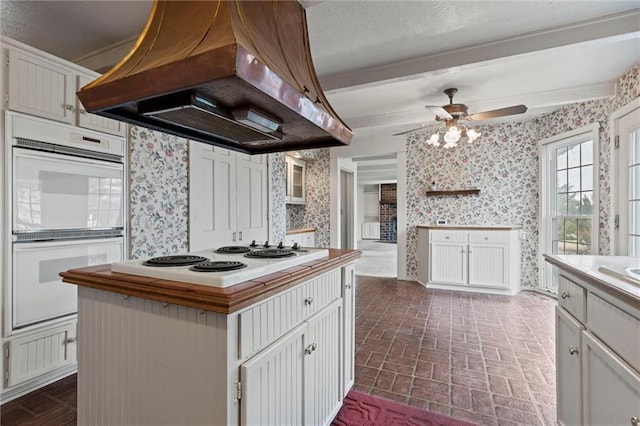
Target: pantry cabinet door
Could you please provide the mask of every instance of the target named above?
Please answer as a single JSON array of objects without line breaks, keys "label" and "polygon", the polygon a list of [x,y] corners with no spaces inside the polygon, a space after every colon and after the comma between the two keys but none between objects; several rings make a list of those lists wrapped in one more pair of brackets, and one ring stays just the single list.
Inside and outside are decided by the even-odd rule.
[{"label": "pantry cabinet door", "polygon": [[205,144],[196,142],[190,142],[189,149],[190,184],[189,189],[189,216],[190,220],[189,235],[190,250],[193,251],[238,244],[238,237],[236,227],[236,156],[235,152]]},{"label": "pantry cabinet door", "polygon": [[240,379],[242,388],[240,421],[241,425],[304,425],[303,407],[304,365],[304,348],[307,324],[303,323],[277,342],[243,364],[240,368]]},{"label": "pantry cabinet door", "polygon": [[263,241],[268,240],[268,188],[267,155],[250,155],[238,153],[236,166],[237,170],[237,220],[238,240],[240,244],[249,244],[252,240]]},{"label": "pantry cabinet door", "polygon": [[9,65],[9,109],[67,123],[73,124],[75,116],[75,95],[74,90],[75,86],[74,75],[71,70],[48,60],[18,50],[7,50]]}]

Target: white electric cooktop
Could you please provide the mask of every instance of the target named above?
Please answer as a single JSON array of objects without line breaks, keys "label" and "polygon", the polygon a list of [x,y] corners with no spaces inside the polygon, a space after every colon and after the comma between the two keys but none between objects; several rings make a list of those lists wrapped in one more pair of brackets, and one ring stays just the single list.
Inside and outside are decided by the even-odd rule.
[{"label": "white electric cooktop", "polygon": [[[110,266],[112,271],[134,275],[218,287],[227,287],[259,277],[276,272],[314,260],[325,258],[329,254],[327,249],[309,248],[298,250],[289,250],[294,253],[291,257],[273,258],[249,258],[242,254],[223,254],[215,252],[216,248],[180,254],[180,256],[199,256],[214,262],[239,262],[246,265],[240,269],[217,272],[199,272],[189,269],[196,265],[178,266],[149,266],[142,264],[151,259],[141,259],[114,263]],[[252,248],[252,252],[264,249],[260,247]],[[272,245],[271,249],[278,249]],[[285,246],[285,250],[290,248]]]}]

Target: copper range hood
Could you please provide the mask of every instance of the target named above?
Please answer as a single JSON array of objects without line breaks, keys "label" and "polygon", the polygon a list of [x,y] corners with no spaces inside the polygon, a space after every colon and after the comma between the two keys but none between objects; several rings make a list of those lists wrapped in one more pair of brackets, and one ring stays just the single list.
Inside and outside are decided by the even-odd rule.
[{"label": "copper range hood", "polygon": [[323,94],[314,69],[310,53],[305,11],[297,1],[160,1],[156,0],[147,23],[130,53],[108,72],[79,91],[78,96],[87,111],[183,137],[251,154],[345,145],[350,143],[353,133],[339,118]]}]

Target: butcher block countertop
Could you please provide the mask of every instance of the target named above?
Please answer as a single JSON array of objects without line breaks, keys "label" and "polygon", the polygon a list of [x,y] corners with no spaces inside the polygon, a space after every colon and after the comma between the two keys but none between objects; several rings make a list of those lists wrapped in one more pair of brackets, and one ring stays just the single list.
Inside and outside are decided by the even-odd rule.
[{"label": "butcher block countertop", "polygon": [[347,249],[328,249],[330,255],[323,259],[315,260],[225,288],[214,287],[112,272],[110,264],[74,269],[60,273],[63,278],[63,282],[136,297],[190,307],[225,314],[229,314],[302,283],[314,277],[357,260],[363,252]]},{"label": "butcher block countertop", "polygon": [[299,233],[315,232],[316,230],[316,228],[300,228],[298,229],[290,229],[286,231],[286,235],[301,234]]}]

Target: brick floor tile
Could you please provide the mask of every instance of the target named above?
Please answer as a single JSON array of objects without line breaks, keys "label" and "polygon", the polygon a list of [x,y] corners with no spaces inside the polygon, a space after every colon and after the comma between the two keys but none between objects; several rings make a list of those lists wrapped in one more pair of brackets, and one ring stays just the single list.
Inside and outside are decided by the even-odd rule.
[{"label": "brick floor tile", "polygon": [[415,391],[416,388],[423,389],[426,391],[432,391],[449,394],[449,385],[446,383],[439,382],[431,380],[418,378],[414,378],[413,386]]},{"label": "brick floor tile", "polygon": [[373,368],[379,369],[382,365],[383,364],[386,357],[384,354],[373,352],[374,353],[370,353],[370,356],[368,360],[365,365],[366,365]]},{"label": "brick floor tile", "polygon": [[494,406],[490,392],[483,391],[475,389],[470,390],[471,396],[472,408],[474,412],[482,413],[489,415],[494,415]]},{"label": "brick floor tile", "polygon": [[397,374],[395,380],[391,389],[392,392],[398,393],[406,395],[409,395],[412,386],[413,380],[413,376],[407,375]]},{"label": "brick floor tile", "polygon": [[394,401],[403,404],[407,404],[409,397],[406,395],[398,394],[381,390],[375,388],[371,390],[371,395],[380,397]]},{"label": "brick floor tile", "polygon": [[399,373],[407,375],[413,375],[415,367],[412,365],[401,364],[385,361],[382,366],[382,370],[395,373]]},{"label": "brick floor tile", "polygon": [[494,395],[493,399],[496,406],[502,406],[532,413],[536,413],[535,405],[528,401],[511,397],[500,395]]},{"label": "brick floor tile", "polygon": [[498,376],[489,374],[488,378],[489,380],[490,388],[491,392],[508,396],[511,395],[511,389],[508,380],[502,376]]},{"label": "brick floor tile", "polygon": [[429,409],[429,405],[428,401],[421,399],[410,397],[407,403],[409,405],[423,410],[427,410]]},{"label": "brick floor tile", "polygon": [[428,400],[430,402],[436,402],[440,404],[449,404],[449,397],[448,388],[446,393],[438,392],[424,388],[414,386],[411,391],[410,396],[416,398]]},{"label": "brick floor tile", "polygon": [[541,423],[537,416],[532,416],[530,412],[521,411],[516,409],[500,406],[496,406],[496,413],[499,418],[514,421],[525,424],[529,425],[533,425]]},{"label": "brick floor tile", "polygon": [[428,405],[428,410],[437,413],[449,416],[450,414],[451,407],[447,405],[438,403],[436,402],[430,402]]},{"label": "brick floor tile", "polygon": [[433,380],[448,383],[450,382],[450,368],[442,364],[433,364],[433,369],[431,377]]},{"label": "brick floor tile", "polygon": [[451,375],[451,383],[466,386],[475,389],[488,390],[488,384],[486,381],[482,380],[471,379],[471,378],[465,376]]},{"label": "brick floor tile", "polygon": [[376,379],[374,386],[375,388],[388,391],[392,388],[393,382],[395,378],[395,373],[390,372],[386,371],[380,371]]},{"label": "brick floor tile", "polygon": [[425,378],[427,379],[432,378],[432,373],[434,366],[434,364],[429,362],[417,361],[414,373],[415,378],[416,377]]},{"label": "brick floor tile", "polygon": [[491,425],[489,426],[497,425],[497,419],[494,417],[475,412],[452,407],[451,409],[450,416],[460,420],[462,420],[473,423],[479,425]]},{"label": "brick floor tile", "polygon": [[451,403],[452,407],[470,410],[471,406],[471,396],[470,389],[462,386],[451,385]]}]

